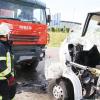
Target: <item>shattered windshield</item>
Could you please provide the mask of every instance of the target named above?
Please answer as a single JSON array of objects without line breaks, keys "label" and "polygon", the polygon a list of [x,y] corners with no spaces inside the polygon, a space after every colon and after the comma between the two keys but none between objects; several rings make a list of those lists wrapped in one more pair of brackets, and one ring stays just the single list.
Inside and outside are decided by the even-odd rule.
[{"label": "shattered windshield", "polygon": [[90,20],[87,30],[84,41],[85,41],[85,45],[86,44],[86,40],[89,45],[91,44],[92,45],[96,44],[94,45],[99,45],[100,47],[100,15],[93,15]]},{"label": "shattered windshield", "polygon": [[2,1],[0,0],[0,17],[3,18],[7,18],[18,19],[22,21],[35,22],[40,23],[44,23],[45,25],[46,22],[45,9],[38,7],[33,7],[28,5],[28,6],[23,4],[19,4],[13,3]]},{"label": "shattered windshield", "polygon": [[94,33],[92,34],[96,33],[94,34],[100,34],[100,16],[98,15],[93,15],[90,21],[87,29],[87,33],[86,34],[90,33],[88,34],[92,33],[90,34]]}]

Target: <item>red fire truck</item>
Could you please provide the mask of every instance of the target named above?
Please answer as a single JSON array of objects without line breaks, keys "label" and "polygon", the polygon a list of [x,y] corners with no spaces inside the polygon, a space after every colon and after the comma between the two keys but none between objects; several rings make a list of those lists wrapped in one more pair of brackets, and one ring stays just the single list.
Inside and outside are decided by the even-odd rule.
[{"label": "red fire truck", "polygon": [[33,66],[35,64],[45,56],[45,45],[48,43],[49,37],[47,30],[47,25],[50,21],[50,15],[46,15],[46,5],[40,1],[38,0],[0,0],[0,24],[3,23],[7,23],[9,26],[11,31],[10,31],[9,35],[9,39],[13,41],[13,50],[15,58],[15,62],[18,63],[20,63],[22,65],[29,65]]}]

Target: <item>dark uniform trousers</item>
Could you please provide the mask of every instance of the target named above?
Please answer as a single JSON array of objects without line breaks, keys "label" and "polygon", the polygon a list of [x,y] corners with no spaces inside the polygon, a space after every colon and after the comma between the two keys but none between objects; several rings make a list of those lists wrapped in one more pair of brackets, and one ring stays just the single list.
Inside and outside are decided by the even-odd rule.
[{"label": "dark uniform trousers", "polygon": [[12,68],[11,56],[11,52],[10,52],[9,48],[6,48],[10,46],[3,43],[0,41],[0,100],[12,100],[16,92],[16,84],[12,86],[9,86],[8,83],[7,78],[8,80],[10,74],[10,76],[13,75],[14,75]]},{"label": "dark uniform trousers", "polygon": [[[11,95],[9,94],[9,87],[8,87],[8,83],[7,80],[2,80],[0,81],[0,94],[3,97],[1,100],[10,100],[10,97],[9,97]],[[9,99],[8,99],[9,98]]]}]

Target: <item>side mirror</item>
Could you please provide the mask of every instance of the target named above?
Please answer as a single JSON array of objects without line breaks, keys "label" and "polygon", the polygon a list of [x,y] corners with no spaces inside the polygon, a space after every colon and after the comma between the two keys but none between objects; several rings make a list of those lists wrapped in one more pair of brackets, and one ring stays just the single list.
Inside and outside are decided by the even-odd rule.
[{"label": "side mirror", "polygon": [[47,23],[50,23],[51,19],[51,15],[47,15]]},{"label": "side mirror", "polygon": [[51,19],[50,8],[46,8],[46,22],[50,24]]}]

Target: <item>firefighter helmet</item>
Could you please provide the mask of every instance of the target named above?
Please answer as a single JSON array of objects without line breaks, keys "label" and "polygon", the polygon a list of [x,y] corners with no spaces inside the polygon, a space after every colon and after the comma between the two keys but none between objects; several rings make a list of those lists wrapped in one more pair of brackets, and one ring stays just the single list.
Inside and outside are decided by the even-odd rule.
[{"label": "firefighter helmet", "polygon": [[0,24],[0,37],[6,37],[7,39],[8,41],[9,39],[9,34],[10,36],[9,32],[10,34],[10,28],[8,23],[4,23],[4,22]]},{"label": "firefighter helmet", "polygon": [[2,35],[3,36],[4,35],[5,36],[9,34],[10,30],[9,25],[8,24],[3,22],[3,23],[0,24],[0,37]]}]

